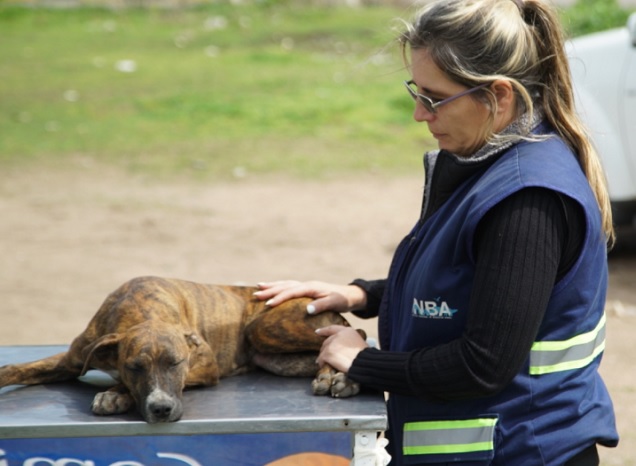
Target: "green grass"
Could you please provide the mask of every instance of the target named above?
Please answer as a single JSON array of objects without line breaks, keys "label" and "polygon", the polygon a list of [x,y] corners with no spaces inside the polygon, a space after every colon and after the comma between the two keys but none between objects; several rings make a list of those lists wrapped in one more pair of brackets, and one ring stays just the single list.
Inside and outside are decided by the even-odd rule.
[{"label": "green grass", "polygon": [[[375,170],[404,171],[420,166],[420,154],[432,144],[424,127],[411,120],[412,103],[400,84],[407,75],[400,60],[398,47],[394,43],[393,18],[406,12],[384,8],[340,9],[218,5],[183,11],[143,10],[112,11],[97,9],[52,10],[0,7],[0,166],[33,163],[61,164],[86,159],[159,174],[192,173],[202,176],[226,176],[239,167],[250,173],[284,172],[302,176],[318,176],[332,171]],[[117,69],[133,62],[135,67],[131,73]]]},{"label": "green grass", "polygon": [[[234,6],[219,1],[205,7],[178,10],[130,9],[119,11],[91,8],[57,10],[14,7],[0,1],[0,167],[21,167],[28,164],[59,165],[95,162],[158,175],[186,174],[204,178],[229,176],[233,173],[285,173],[297,176],[321,176],[332,173],[367,171],[403,172],[420,169],[421,153],[435,146],[424,125],[412,121],[412,103],[401,85],[406,76],[395,41],[396,18],[409,18],[411,11],[395,7],[323,8],[307,6],[305,2],[265,0]],[[575,33],[610,26],[584,23],[585,17],[607,18],[624,23],[624,13],[607,0],[583,0],[565,13],[564,20]]]},{"label": "green grass", "polygon": [[578,0],[575,4],[563,12],[563,16],[562,21],[567,32],[572,36],[576,36],[613,28],[624,27],[626,23],[631,11],[626,9],[621,8],[617,0]]}]

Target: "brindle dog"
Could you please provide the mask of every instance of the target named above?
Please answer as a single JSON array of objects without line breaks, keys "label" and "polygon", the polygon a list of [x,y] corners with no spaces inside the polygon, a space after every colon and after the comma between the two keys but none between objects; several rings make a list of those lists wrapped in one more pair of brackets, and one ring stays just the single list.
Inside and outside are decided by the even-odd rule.
[{"label": "brindle dog", "polygon": [[0,367],[0,387],[18,384],[27,385],[57,382],[76,378],[91,369],[103,370],[120,382],[108,390],[97,394],[92,402],[92,412],[101,415],[125,413],[135,405],[145,421],[149,423],[178,421],[182,415],[182,393],[185,387],[216,385],[221,378],[235,375],[260,367],[278,375],[295,376],[313,376],[312,389],[315,394],[342,397],[353,396],[359,392],[359,386],[328,366],[318,369],[315,359],[323,340],[314,330],[333,324],[349,325],[340,314],[332,312],[309,315],[306,311],[307,299],[294,299],[272,308],[252,297],[257,288],[200,284],[187,281],[154,277],[140,277],[129,281],[108,296],[86,328],[72,343],[68,351],[37,361]]}]

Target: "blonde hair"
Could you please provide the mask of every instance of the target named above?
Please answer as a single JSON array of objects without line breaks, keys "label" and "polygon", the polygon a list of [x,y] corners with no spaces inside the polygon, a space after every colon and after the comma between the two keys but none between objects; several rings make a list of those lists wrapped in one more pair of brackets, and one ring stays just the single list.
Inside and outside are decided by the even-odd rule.
[{"label": "blonde hair", "polygon": [[[441,0],[428,4],[418,11],[412,23],[408,23],[399,38],[405,58],[407,49],[426,49],[436,64],[452,80],[470,87],[500,79],[509,80],[516,94],[518,116],[526,112],[532,115],[535,102],[541,106],[546,118],[573,151],[593,191],[601,213],[603,229],[610,246],[614,240],[611,209],[604,172],[599,157],[575,108],[569,65],[565,51],[563,33],[556,11],[542,0]],[[496,108],[496,101],[493,95],[484,93],[492,108]]]}]

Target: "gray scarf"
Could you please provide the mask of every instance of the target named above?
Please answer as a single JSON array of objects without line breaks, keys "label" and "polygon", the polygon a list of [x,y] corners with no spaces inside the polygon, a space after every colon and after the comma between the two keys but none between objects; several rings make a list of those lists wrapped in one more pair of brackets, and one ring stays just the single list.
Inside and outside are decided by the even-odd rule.
[{"label": "gray scarf", "polygon": [[[544,113],[540,107],[536,106],[532,114],[525,113],[509,125],[501,132],[473,154],[467,157],[461,157],[455,154],[446,151],[448,156],[452,157],[458,165],[468,165],[481,163],[488,159],[497,155],[516,144],[520,141],[528,137],[528,133],[535,129],[541,122],[544,118]],[[425,169],[426,174],[425,195],[427,201],[430,197],[430,182],[440,150],[434,150],[426,153],[424,157]],[[425,204],[424,211],[428,207]]]}]

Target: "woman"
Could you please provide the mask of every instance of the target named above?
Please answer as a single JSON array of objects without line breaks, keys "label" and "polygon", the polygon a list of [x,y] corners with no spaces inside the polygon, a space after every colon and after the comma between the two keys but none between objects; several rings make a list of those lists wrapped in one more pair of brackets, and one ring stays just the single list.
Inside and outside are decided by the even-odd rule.
[{"label": "woman", "polygon": [[393,464],[548,465],[598,465],[597,445],[614,446],[618,443],[611,400],[597,371],[604,346],[604,303],[607,285],[607,245],[613,238],[610,208],[600,162],[575,112],[569,71],[557,14],[541,0],[445,0],[425,6],[401,35],[402,48],[411,76],[406,89],[415,101],[414,120],[426,123],[440,148],[425,155],[426,182],[421,218],[398,247],[386,280],[356,280],[346,287],[319,282],[276,282],[262,284],[257,296],[273,306],[293,297],[314,297],[308,311],[354,311],[362,317],[378,316],[381,350],[369,348],[354,330],[331,326],[318,332],[327,337],[317,362],[331,364],[362,385],[388,392],[389,436]]}]

